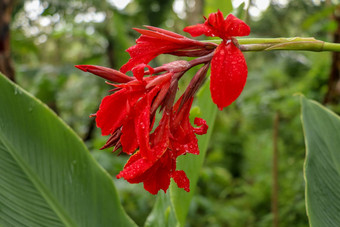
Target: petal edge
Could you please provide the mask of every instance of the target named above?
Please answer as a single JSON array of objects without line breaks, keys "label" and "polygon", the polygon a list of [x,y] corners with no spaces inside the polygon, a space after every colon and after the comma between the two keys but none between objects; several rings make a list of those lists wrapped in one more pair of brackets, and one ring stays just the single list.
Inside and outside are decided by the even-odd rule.
[{"label": "petal edge", "polygon": [[211,62],[211,79],[210,86],[211,94],[213,102],[217,105],[220,110],[234,102],[238,98],[242,91],[245,85],[247,77],[247,67],[245,59],[242,53],[232,42],[227,43],[223,41],[218,47],[215,52],[214,56]]}]

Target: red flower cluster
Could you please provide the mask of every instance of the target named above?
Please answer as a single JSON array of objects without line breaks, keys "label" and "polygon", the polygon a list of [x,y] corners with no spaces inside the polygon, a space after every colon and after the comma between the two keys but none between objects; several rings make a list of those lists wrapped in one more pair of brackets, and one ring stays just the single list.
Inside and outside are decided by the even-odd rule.
[{"label": "red flower cluster", "polygon": [[[109,84],[115,87],[112,94],[103,99],[95,116],[97,125],[101,130],[103,135],[111,135],[102,149],[114,146],[114,151],[121,148],[124,153],[132,155],[121,172],[116,177],[123,178],[131,183],[144,183],[144,188],[154,195],[161,189],[166,192],[172,178],[180,188],[190,192],[190,183],[184,171],[176,169],[176,158],[187,153],[199,154],[196,135],[201,135],[207,132],[208,127],[203,119],[196,118],[193,123],[200,127],[194,128],[189,121],[189,114],[195,94],[204,81],[208,69],[211,63],[211,91],[213,100],[220,109],[232,103],[240,94],[245,84],[247,69],[243,55],[233,42],[233,36],[249,35],[250,29],[246,24],[230,14],[224,21],[223,14],[219,10],[217,13],[211,14],[205,23],[187,27],[183,30],[194,36],[202,35],[222,37],[223,41],[219,46],[213,43],[196,41],[166,30],[149,26],[144,29],[134,29],[142,34],[137,40],[135,45],[128,49],[131,58],[119,71],[99,66],[81,65],[75,66],[84,71],[90,72],[113,82]],[[182,60],[169,63],[153,69],[147,63],[161,54],[169,54],[180,56],[198,57],[190,62]],[[192,67],[203,64],[194,77],[180,98],[175,102],[179,79]],[[155,123],[156,110],[162,111],[162,116],[159,122]],[[132,70],[133,76],[127,76],[125,72]]]}]

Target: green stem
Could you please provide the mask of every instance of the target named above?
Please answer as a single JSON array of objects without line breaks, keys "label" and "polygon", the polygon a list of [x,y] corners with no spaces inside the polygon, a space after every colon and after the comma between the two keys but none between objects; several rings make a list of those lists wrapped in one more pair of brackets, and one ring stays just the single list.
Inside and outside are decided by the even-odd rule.
[{"label": "green stem", "polygon": [[[307,51],[314,51],[318,52],[323,51],[327,51],[340,52],[340,43],[331,43],[318,40],[312,37],[302,38],[304,37],[293,37],[291,38],[243,38],[237,39],[238,43],[240,44],[239,48],[243,51],[260,51],[283,50]],[[208,40],[211,42],[220,42],[223,40]]]}]

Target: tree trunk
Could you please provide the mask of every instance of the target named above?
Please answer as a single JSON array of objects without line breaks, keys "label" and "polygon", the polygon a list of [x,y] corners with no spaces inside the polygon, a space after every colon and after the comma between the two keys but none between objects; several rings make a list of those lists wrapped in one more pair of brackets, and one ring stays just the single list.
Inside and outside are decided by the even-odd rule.
[{"label": "tree trunk", "polygon": [[[332,55],[332,64],[328,82],[328,89],[323,101],[324,104],[330,103],[337,104],[340,100],[340,53],[338,52],[333,52]],[[337,30],[334,32],[333,37],[333,42],[336,43],[340,43],[340,7],[338,7],[335,11],[333,15],[333,21],[334,19],[337,23]]]},{"label": "tree trunk", "polygon": [[7,77],[13,81],[15,81],[15,73],[13,65],[11,60],[10,53],[10,24],[12,13],[14,2],[14,0],[0,0],[0,72],[7,76]]},{"label": "tree trunk", "polygon": [[195,0],[194,3],[196,4],[192,5],[188,4],[188,1],[186,1],[186,3],[187,21],[189,25],[194,25],[200,23],[201,23],[205,20],[203,19],[204,11],[204,1],[202,0]]},{"label": "tree trunk", "polygon": [[271,208],[273,217],[272,226],[274,227],[278,227],[279,225],[279,214],[278,207],[279,187],[278,175],[279,169],[278,165],[279,160],[279,156],[278,143],[279,132],[280,116],[279,111],[276,111],[274,118],[273,129],[273,148],[272,169],[272,189],[271,204]]}]

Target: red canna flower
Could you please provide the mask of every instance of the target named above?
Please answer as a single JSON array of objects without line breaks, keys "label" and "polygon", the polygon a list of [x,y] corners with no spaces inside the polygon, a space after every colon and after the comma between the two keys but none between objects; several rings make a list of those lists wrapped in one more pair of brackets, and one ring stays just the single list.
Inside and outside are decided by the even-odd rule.
[{"label": "red canna flower", "polygon": [[242,21],[231,14],[225,19],[224,18],[222,12],[218,11],[219,12],[210,14],[204,23],[186,27],[184,31],[195,37],[200,35],[213,36],[211,37],[217,36],[223,39],[222,43],[216,49],[211,62],[211,81],[210,88],[213,101],[217,104],[220,110],[234,102],[241,93],[246,82],[247,74],[247,65],[242,52],[236,47],[232,38],[236,36],[247,36],[250,32],[249,26]]},{"label": "red canna flower", "polygon": [[[194,95],[204,82],[208,70],[211,63],[211,83],[210,87],[213,101],[222,109],[232,103],[241,93],[245,84],[247,75],[247,66],[243,55],[237,46],[234,36],[244,36],[249,34],[250,30],[246,24],[231,14],[225,20],[222,13],[219,11],[210,15],[205,23],[187,27],[183,30],[194,36],[204,35],[209,36],[220,36],[223,40],[220,46],[212,43],[193,40],[172,32],[146,25],[146,29],[134,29],[142,34],[137,40],[135,45],[128,49],[131,58],[119,71],[99,66],[83,65],[75,66],[83,71],[90,72],[113,82],[109,84],[115,87],[110,95],[104,97],[95,116],[97,127],[101,128],[102,135],[111,135],[102,149],[114,146],[114,151],[121,148],[123,152],[131,156],[124,168],[116,177],[123,178],[131,183],[143,183],[146,190],[153,194],[157,194],[159,190],[167,191],[172,177],[179,188],[190,191],[190,182],[184,171],[175,169],[177,157],[189,153],[199,155],[196,135],[201,135],[207,132],[208,126],[202,118],[194,118],[194,124],[200,127],[193,127],[189,117]],[[160,54],[169,54],[180,56],[198,57],[190,61],[180,60],[168,63],[156,68],[145,65]],[[197,72],[180,98],[175,102],[179,79],[191,68],[203,64]],[[162,113],[161,121],[155,123],[155,117],[157,109]],[[133,77],[125,75],[126,71],[132,71]]]}]

